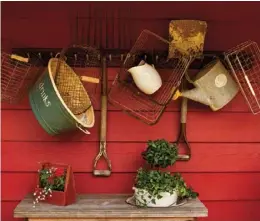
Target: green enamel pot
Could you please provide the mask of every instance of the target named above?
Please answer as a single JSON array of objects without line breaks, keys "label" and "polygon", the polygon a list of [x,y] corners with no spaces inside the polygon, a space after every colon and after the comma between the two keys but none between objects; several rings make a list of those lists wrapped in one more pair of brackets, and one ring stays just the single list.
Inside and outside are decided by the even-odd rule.
[{"label": "green enamel pot", "polygon": [[61,69],[62,72],[64,70],[73,72],[75,74],[73,70],[66,63],[66,62],[58,58],[53,58],[49,60],[48,66],[44,72],[39,78],[32,89],[30,90],[29,97],[31,107],[34,114],[39,123],[46,132],[51,135],[57,135],[69,131],[80,130],[86,134],[91,134],[87,129],[94,126],[95,121],[94,110],[92,105],[83,113],[79,115],[74,115],[71,111],[67,106],[61,96],[54,82],[56,67],[59,61],[61,66],[66,67]]}]

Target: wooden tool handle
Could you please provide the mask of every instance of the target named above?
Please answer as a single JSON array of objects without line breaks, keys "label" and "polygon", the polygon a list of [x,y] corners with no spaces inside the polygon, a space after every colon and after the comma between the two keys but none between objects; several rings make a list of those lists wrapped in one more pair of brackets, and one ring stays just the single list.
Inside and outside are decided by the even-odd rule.
[{"label": "wooden tool handle", "polygon": [[102,83],[101,106],[101,124],[100,141],[102,142],[106,142],[106,138],[107,124],[107,81],[106,64],[106,59],[104,56],[102,63]]},{"label": "wooden tool handle", "polygon": [[[111,163],[107,155],[106,148],[106,142],[107,122],[107,80],[106,63],[106,59],[107,58],[103,57],[102,64],[102,85],[101,104],[101,118],[100,137],[100,151],[96,158],[95,157],[93,174],[96,176],[110,176],[112,168]],[[100,170],[96,169],[97,164],[101,156],[103,156],[105,159],[106,160],[108,169],[106,170]]]},{"label": "wooden tool handle", "polygon": [[12,54],[11,56],[11,60],[12,59],[23,62],[28,63],[29,62],[29,58],[27,58],[14,54]]},{"label": "wooden tool handle", "polygon": [[181,110],[181,117],[180,121],[181,123],[185,123],[186,125],[187,113],[187,107],[188,99],[184,97],[182,97]]},{"label": "wooden tool handle", "polygon": [[99,79],[97,78],[85,76],[81,76],[81,81],[85,82],[94,83],[99,83]]},{"label": "wooden tool handle", "polygon": [[106,138],[107,122],[107,97],[106,95],[102,95],[101,98],[101,120],[100,137],[100,141],[102,142],[106,142]]}]

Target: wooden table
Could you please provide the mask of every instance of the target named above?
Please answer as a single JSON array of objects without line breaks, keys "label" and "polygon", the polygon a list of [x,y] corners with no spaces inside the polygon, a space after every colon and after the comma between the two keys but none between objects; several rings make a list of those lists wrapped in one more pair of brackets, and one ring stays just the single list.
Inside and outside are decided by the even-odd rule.
[{"label": "wooden table", "polygon": [[199,199],[194,199],[190,200],[185,204],[177,207],[161,208],[140,208],[130,205],[125,202],[129,195],[102,195],[78,195],[76,203],[68,206],[58,206],[42,203],[37,204],[35,208],[33,208],[33,200],[32,196],[28,196],[18,204],[14,211],[14,218],[25,218],[30,221],[101,221],[105,219],[107,221],[113,221],[117,219],[121,221],[130,221],[134,220],[149,221],[163,220],[176,221],[193,221],[200,217],[207,217],[208,213],[207,209]]}]

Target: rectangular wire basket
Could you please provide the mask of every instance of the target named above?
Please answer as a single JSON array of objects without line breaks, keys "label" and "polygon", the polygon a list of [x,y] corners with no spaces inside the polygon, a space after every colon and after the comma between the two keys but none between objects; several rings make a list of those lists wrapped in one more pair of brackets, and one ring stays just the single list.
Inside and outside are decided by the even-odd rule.
[{"label": "rectangular wire basket", "polygon": [[230,67],[233,74],[240,88],[242,93],[246,100],[253,114],[257,114],[260,113],[260,50],[256,42],[250,40],[236,46],[225,53],[225,57],[227,62]]},{"label": "rectangular wire basket", "polygon": [[[169,59],[168,56],[168,50],[170,42],[154,33],[148,30],[143,30],[132,48],[128,54],[121,68],[119,73],[118,80],[127,87],[136,95],[142,94],[143,99],[151,100],[159,105],[167,105],[170,101],[173,95],[180,84],[183,76],[191,62],[193,58],[181,57]],[[162,85],[158,91],[151,95],[147,95],[137,88],[128,70],[133,67],[138,65],[142,61],[144,61],[151,65],[153,65],[158,72],[162,80]],[[167,67],[168,71],[164,71]]]},{"label": "rectangular wire basket", "polygon": [[17,103],[22,100],[27,93],[30,88],[35,82],[40,74],[42,70],[42,68],[39,61],[30,62],[30,59],[15,55],[6,53],[2,51],[1,54],[1,102],[13,103]]}]

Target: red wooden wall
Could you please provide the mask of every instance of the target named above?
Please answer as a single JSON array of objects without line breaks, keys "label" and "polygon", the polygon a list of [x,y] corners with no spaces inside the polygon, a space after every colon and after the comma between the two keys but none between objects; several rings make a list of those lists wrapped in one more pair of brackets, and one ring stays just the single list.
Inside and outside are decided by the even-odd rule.
[{"label": "red wooden wall", "polygon": [[[76,182],[76,188],[79,193],[130,193],[136,171],[142,164],[140,153],[145,147],[145,142],[149,139],[165,138],[171,141],[175,140],[178,133],[179,111],[179,102],[172,102],[158,124],[154,126],[148,126],[130,117],[110,106],[108,116],[108,154],[112,161],[113,172],[110,178],[96,178],[92,176],[92,162],[98,150],[99,140],[99,122],[100,108],[96,106],[96,125],[91,131],[91,136],[84,136],[79,132],[66,137],[50,137],[39,125],[32,112],[27,99],[20,105],[12,105],[2,104],[1,116],[2,120],[2,196],[1,200],[2,216],[2,221],[18,220],[12,217],[13,210],[20,200],[35,187],[36,172],[38,168],[37,161],[46,160],[69,163],[73,166]],[[233,101],[220,111],[214,113],[207,107],[194,102],[189,102],[189,106],[187,131],[193,153],[191,161],[187,162],[178,162],[171,170],[182,172],[188,183],[192,185],[200,194],[200,198],[209,209],[209,217],[201,220],[214,221],[260,221],[260,215],[260,115],[253,116],[240,93]],[[131,13],[127,15],[131,22],[135,21],[132,37],[136,37],[143,28],[147,28],[165,37],[168,37],[168,24],[171,19],[200,19],[208,22],[208,30],[205,50],[226,50],[241,42],[251,39],[260,43],[259,16],[260,3],[226,3],[222,2],[210,3],[204,2],[196,3],[168,2],[162,3],[150,2],[142,3],[138,2],[126,3],[114,3],[109,6],[105,3],[75,3],[70,2],[36,3],[22,3],[4,2],[2,6],[2,37],[9,39],[15,44],[33,47],[62,47],[71,41],[75,39],[75,30],[73,26],[76,15],[88,17],[90,13],[88,9],[90,4],[94,8],[103,7],[110,10],[124,7],[130,9]],[[109,77],[110,83],[115,75],[117,69],[109,69]]]}]

